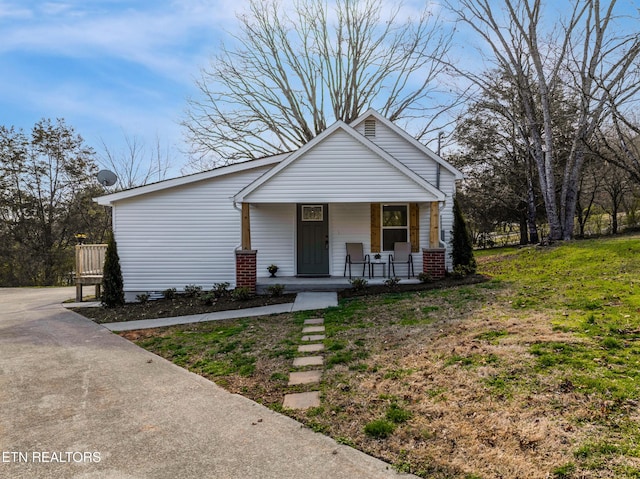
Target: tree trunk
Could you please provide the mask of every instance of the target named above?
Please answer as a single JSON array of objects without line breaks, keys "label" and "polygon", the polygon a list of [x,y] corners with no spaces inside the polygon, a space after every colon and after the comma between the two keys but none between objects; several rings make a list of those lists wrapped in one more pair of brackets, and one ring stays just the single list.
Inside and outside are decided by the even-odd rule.
[{"label": "tree trunk", "polygon": [[537,229],[536,220],[537,213],[535,193],[533,183],[533,174],[531,170],[530,160],[527,160],[527,172],[526,176],[527,180],[527,221],[529,233],[529,242],[532,244],[539,244],[539,237]]},{"label": "tree trunk", "polygon": [[[574,231],[576,207],[577,206],[579,178],[584,160],[584,149],[581,143],[571,154],[566,167],[562,190],[561,205],[561,212],[563,227],[563,239],[568,240],[572,239]],[[573,162],[570,161],[572,156]]]},{"label": "tree trunk", "polygon": [[520,240],[519,245],[526,245],[529,243],[528,234],[528,218],[526,212],[527,211],[523,211],[520,217]]}]

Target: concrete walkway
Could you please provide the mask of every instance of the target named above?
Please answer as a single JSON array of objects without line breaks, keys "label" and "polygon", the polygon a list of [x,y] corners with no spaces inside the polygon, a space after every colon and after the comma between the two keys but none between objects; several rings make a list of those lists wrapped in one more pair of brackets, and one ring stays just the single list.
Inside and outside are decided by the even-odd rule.
[{"label": "concrete walkway", "polygon": [[302,427],[299,423],[240,396],[231,394],[212,383],[138,347],[101,326],[61,307],[60,302],[74,295],[74,288],[47,289],[0,289],[0,458],[0,477],[22,478],[155,479],[193,478],[246,479],[330,478],[335,479],[408,477],[396,473],[389,465]]}]

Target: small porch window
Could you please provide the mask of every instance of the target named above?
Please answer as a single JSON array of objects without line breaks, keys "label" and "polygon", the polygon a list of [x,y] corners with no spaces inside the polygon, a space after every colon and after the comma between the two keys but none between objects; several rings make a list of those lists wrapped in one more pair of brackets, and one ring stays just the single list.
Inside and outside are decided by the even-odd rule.
[{"label": "small porch window", "polygon": [[392,205],[382,205],[382,241],[383,251],[393,251],[395,242],[407,242],[409,237],[408,204],[394,204]]}]

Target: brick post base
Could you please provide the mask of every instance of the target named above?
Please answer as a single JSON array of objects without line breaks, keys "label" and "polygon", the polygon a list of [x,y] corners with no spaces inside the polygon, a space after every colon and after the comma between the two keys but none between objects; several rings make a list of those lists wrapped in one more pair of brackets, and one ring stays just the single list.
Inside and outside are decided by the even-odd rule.
[{"label": "brick post base", "polygon": [[249,289],[252,293],[256,293],[257,273],[257,250],[236,250],[236,288],[244,287]]},{"label": "brick post base", "polygon": [[440,279],[444,278],[446,273],[445,264],[445,248],[425,249],[423,251],[423,272],[427,273],[432,279]]}]

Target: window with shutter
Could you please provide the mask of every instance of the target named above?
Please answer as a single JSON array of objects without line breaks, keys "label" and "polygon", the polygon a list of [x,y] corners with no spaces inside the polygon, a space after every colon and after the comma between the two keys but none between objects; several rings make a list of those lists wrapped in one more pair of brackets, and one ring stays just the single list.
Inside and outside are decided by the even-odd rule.
[{"label": "window with shutter", "polygon": [[419,207],[418,203],[403,204],[389,204],[371,203],[371,252],[393,251],[395,242],[410,242],[414,253],[419,251]]}]

